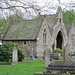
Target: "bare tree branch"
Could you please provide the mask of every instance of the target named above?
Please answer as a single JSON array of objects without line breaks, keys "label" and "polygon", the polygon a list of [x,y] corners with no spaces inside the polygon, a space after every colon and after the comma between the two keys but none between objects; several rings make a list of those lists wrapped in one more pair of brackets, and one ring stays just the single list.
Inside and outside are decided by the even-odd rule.
[{"label": "bare tree branch", "polygon": [[[61,0],[57,0],[58,2],[55,6],[55,4],[50,2],[46,0],[44,3],[45,4],[38,5],[40,4],[36,1],[38,0],[30,0],[32,1],[28,0],[2,0],[0,3],[0,9],[3,10],[9,10],[15,12],[13,13],[17,13],[17,11],[19,11],[23,13],[25,12],[26,14],[26,12],[31,14],[31,11],[34,11],[35,13],[39,12],[43,12],[47,11],[45,12],[50,11],[53,9],[55,10],[59,5],[64,6],[64,9],[69,8],[74,8],[75,7],[75,3],[69,3],[71,4],[67,3],[61,3]],[[22,10],[23,10],[23,11],[22,12]]]}]

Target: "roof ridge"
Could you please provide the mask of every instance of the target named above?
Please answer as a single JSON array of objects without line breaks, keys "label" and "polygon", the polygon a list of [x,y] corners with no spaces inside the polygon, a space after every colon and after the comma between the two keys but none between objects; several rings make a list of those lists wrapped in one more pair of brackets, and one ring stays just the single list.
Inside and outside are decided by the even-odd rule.
[{"label": "roof ridge", "polygon": [[41,17],[47,16],[45,17],[52,16],[56,16],[56,14],[51,14],[47,15],[41,15],[38,19],[38,17],[35,19],[25,19],[13,20],[10,22],[14,22],[23,21],[36,21],[42,19],[40,20],[44,19]]},{"label": "roof ridge", "polygon": [[41,19],[42,20],[43,19],[42,16],[44,17],[44,15],[40,16],[38,19],[38,17],[35,19],[25,19],[13,20],[10,22],[14,22],[23,21],[29,21],[27,22],[32,21],[37,21]]}]

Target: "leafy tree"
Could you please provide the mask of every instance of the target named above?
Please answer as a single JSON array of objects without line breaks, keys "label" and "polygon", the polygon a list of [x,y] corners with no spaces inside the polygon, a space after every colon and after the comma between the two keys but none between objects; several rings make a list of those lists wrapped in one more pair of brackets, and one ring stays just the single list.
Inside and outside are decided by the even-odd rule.
[{"label": "leafy tree", "polygon": [[72,20],[73,21],[75,22],[75,11],[74,10],[70,10],[68,11],[63,11],[63,15],[64,23],[67,24],[72,24]]},{"label": "leafy tree", "polygon": [[7,25],[8,21],[8,19],[3,18],[2,20],[0,17],[0,37],[1,39],[1,34],[3,34],[3,32]]},{"label": "leafy tree", "polygon": [[22,21],[23,18],[18,16],[18,15],[15,14],[10,16],[6,19],[4,18],[0,18],[0,37],[1,39],[1,34],[3,34],[3,32],[5,29],[8,23],[8,21],[13,20],[11,21],[16,20],[20,20],[21,19]]},{"label": "leafy tree", "polygon": [[23,48],[18,44],[16,43],[8,42],[4,44],[0,47],[0,61],[11,62],[12,60],[12,51],[13,47],[16,47],[18,50],[18,61],[22,61],[25,57],[25,53]]}]

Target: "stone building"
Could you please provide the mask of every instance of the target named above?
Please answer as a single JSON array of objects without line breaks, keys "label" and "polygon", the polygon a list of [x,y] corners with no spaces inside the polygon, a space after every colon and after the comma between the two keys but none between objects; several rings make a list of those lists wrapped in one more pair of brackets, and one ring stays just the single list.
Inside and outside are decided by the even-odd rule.
[{"label": "stone building", "polygon": [[75,48],[75,28],[74,23],[66,25],[65,25],[63,20],[62,11],[60,7],[59,7],[56,14],[50,15],[40,15],[36,18],[38,19],[30,20],[17,20],[9,22],[3,34],[2,38],[2,42],[4,43],[9,42],[11,41],[15,43],[19,43],[24,49],[26,54],[26,56],[31,56],[32,49],[33,49],[33,53],[34,57],[43,57],[43,54],[44,50],[50,50],[52,53],[54,49],[59,48],[63,50],[63,48],[67,43],[68,45],[69,52],[74,52]]}]

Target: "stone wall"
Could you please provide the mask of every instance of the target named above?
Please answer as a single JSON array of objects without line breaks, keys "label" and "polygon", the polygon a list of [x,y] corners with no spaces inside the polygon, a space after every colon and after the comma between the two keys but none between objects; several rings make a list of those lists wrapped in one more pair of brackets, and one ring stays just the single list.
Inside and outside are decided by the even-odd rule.
[{"label": "stone wall", "polygon": [[[42,22],[42,26],[39,32],[39,34],[37,38],[37,57],[43,57],[43,54],[45,50],[49,50],[51,47],[52,40],[50,39],[52,39],[50,33],[47,23],[46,19],[45,17],[43,24]],[[43,35],[45,29],[46,35],[46,43],[43,43]]]},{"label": "stone wall", "polygon": [[70,32],[69,39],[69,52],[75,52],[75,26],[72,26],[72,28]]},{"label": "stone wall", "polygon": [[36,41],[3,41],[3,43],[10,42],[17,43],[24,48],[25,54],[25,56],[30,56],[28,57],[32,56],[31,53],[33,47],[33,54],[35,58],[37,54],[36,45]]},{"label": "stone wall", "polygon": [[24,51],[25,49],[26,56],[32,56],[32,48],[33,50],[33,56],[36,57],[37,57],[36,54],[37,54],[36,45],[36,41],[26,41],[26,45],[23,45]]},{"label": "stone wall", "polygon": [[68,40],[66,39],[68,39],[65,27],[62,23],[61,26],[59,23],[58,27],[55,28],[52,36],[53,40],[53,43],[55,43],[55,49],[56,47],[57,42],[56,44],[57,38],[57,36],[59,32],[60,31],[61,31],[63,40],[62,48],[63,50],[63,46],[65,46],[68,42]]},{"label": "stone wall", "polygon": [[[55,43],[55,48],[56,50],[57,41],[56,43],[57,39],[57,36],[59,32],[60,31],[61,31],[63,40],[62,49],[63,51],[63,46],[66,46],[67,42],[68,44],[68,39],[66,30],[65,26],[63,22],[63,19],[62,12],[60,12],[57,17],[58,19],[58,20],[56,24],[53,28],[52,41],[53,39],[52,44],[53,46]],[[60,19],[62,20],[59,20]]]},{"label": "stone wall", "polygon": [[[75,29],[74,24],[69,35],[69,38],[67,35],[66,29],[64,24],[63,21],[62,13],[61,12],[59,13],[58,14],[56,17],[58,20],[56,24],[55,26],[54,24],[52,35],[51,34],[51,33],[47,24],[47,22],[46,17],[44,20],[38,33],[36,34],[38,34],[37,37],[37,41],[13,41],[11,42],[18,43],[24,48],[26,56],[31,56],[32,49],[33,49],[33,53],[34,57],[43,57],[44,54],[43,54],[45,50],[50,50],[52,53],[52,48],[55,49],[56,49],[57,41],[56,43],[57,39],[56,39],[59,32],[61,31],[63,39],[62,50],[64,46],[66,46],[67,43],[68,45],[69,48],[68,48],[70,52],[74,52],[75,48]],[[46,34],[46,43],[43,42],[43,35],[44,31]],[[7,42],[9,41],[3,41],[3,43]]]}]

